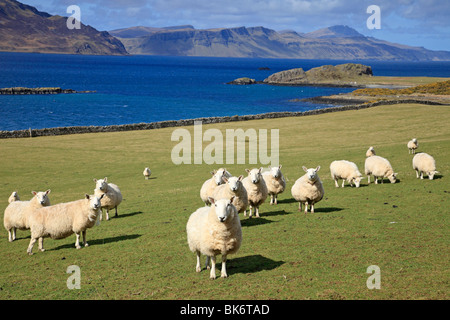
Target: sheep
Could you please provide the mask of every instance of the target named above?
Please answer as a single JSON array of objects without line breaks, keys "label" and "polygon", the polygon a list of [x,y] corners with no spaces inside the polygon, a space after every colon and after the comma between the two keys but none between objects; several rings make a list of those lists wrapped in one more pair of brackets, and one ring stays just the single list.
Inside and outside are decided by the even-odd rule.
[{"label": "sheep", "polygon": [[413,168],[416,172],[416,175],[418,179],[419,177],[419,172],[420,174],[420,179],[423,179],[423,176],[425,172],[427,174],[429,179],[433,180],[435,173],[439,173],[436,169],[436,165],[435,160],[431,155],[421,152],[423,153],[419,153],[414,156],[412,162]]},{"label": "sheep", "polygon": [[357,188],[358,188],[362,179],[363,179],[362,175],[358,169],[357,165],[355,163],[345,160],[335,160],[330,165],[330,171],[332,179],[335,181],[335,186],[339,188],[338,179],[342,179],[342,186],[343,188],[346,180],[352,187],[354,182]]},{"label": "sheep", "polygon": [[284,177],[281,171],[282,165],[277,166],[279,167],[269,167],[269,171],[263,172],[263,178],[266,184],[268,191],[269,196],[270,194],[270,205],[277,204],[277,198],[278,194],[283,193],[286,186],[286,182]]},{"label": "sheep", "polygon": [[122,195],[120,190],[118,186],[112,183],[107,183],[107,176],[103,179],[93,179],[96,184],[96,188],[94,190],[94,195],[98,197],[105,193],[105,197],[102,198],[102,209],[100,215],[100,220],[102,220],[102,214],[104,208],[106,211],[106,220],[109,220],[109,210],[115,209],[115,217],[119,216],[117,208],[122,201]]},{"label": "sheep", "polygon": [[307,169],[304,165],[302,168],[306,173],[298,179],[297,179],[291,189],[291,193],[294,199],[299,202],[299,211],[303,210],[302,209],[302,204],[305,203],[305,214],[307,214],[308,209],[308,205],[310,205],[310,212],[314,214],[314,204],[318,202],[323,199],[324,193],[324,189],[321,181],[317,173],[320,169],[320,166],[317,166],[314,170],[314,168]]},{"label": "sheep", "polygon": [[238,177],[231,177],[229,178],[223,177],[223,180],[227,183],[219,185],[214,191],[213,198],[217,200],[224,198],[230,198],[231,196],[235,196],[234,201],[233,199],[233,204],[236,208],[238,213],[244,212],[248,206],[248,197],[247,192],[242,182],[243,177],[242,175]]},{"label": "sheep", "polygon": [[222,262],[221,277],[224,278],[228,277],[226,270],[226,263],[228,255],[236,253],[240,248],[242,241],[242,233],[240,220],[236,208],[233,204],[234,196],[228,199],[221,199],[217,200],[210,198],[211,207],[206,206],[198,209],[189,217],[186,227],[188,244],[191,251],[197,255],[196,272],[201,272],[200,258],[201,254],[206,255],[206,268],[210,270],[210,279],[216,279],[216,274],[215,266],[216,264],[216,255],[222,254]]},{"label": "sheep", "polygon": [[366,158],[369,157],[376,155],[375,151],[373,146],[371,146],[366,152]]},{"label": "sheep", "polygon": [[223,177],[224,177],[228,178],[232,176],[226,169],[227,168],[220,168],[211,172],[212,176],[212,177],[204,182],[201,188],[200,192],[200,196],[201,200],[206,204],[204,205],[208,205],[212,204],[208,201],[209,197],[213,197],[213,194],[216,187],[224,183]]},{"label": "sheep", "polygon": [[383,157],[377,156],[372,156],[365,159],[365,173],[368,177],[368,184],[370,184],[370,175],[374,175],[375,184],[378,184],[378,177],[381,177],[381,183],[383,183],[383,178],[387,177],[391,183],[395,183],[398,173],[394,173],[394,171],[389,161]]},{"label": "sheep", "polygon": [[16,201],[20,201],[20,199],[17,191],[13,191],[9,198],[8,199],[8,203],[10,203]]},{"label": "sheep", "polygon": [[76,237],[75,248],[80,250],[80,233],[82,233],[84,246],[87,247],[86,230],[93,227],[96,223],[101,213],[101,199],[107,195],[104,193],[99,196],[85,194],[85,198],[83,199],[41,208],[35,211],[29,218],[31,233],[31,239],[26,252],[31,256],[34,244],[39,238],[39,250],[42,252],[46,250],[43,247],[43,238],[50,237],[53,239],[63,239],[75,233]]},{"label": "sheep", "polygon": [[408,150],[409,154],[415,154],[416,150],[418,147],[418,142],[416,138],[414,138],[408,142],[407,145]]},{"label": "sheep", "polygon": [[[250,170],[245,168],[245,170],[249,175],[243,179],[243,184],[247,192],[249,205],[249,217],[252,218],[252,209],[255,208],[255,213],[256,217],[260,217],[259,214],[259,206],[264,203],[268,195],[268,190],[265,182],[263,178],[261,173],[262,167],[258,169],[256,168]],[[244,216],[246,216],[246,210],[244,210]]]},{"label": "sheep", "polygon": [[143,172],[143,174],[146,180],[148,180],[151,175],[151,170],[147,167],[146,167]]},{"label": "sheep", "polygon": [[48,195],[51,191],[49,188],[46,192],[38,192],[32,191],[33,197],[30,201],[14,201],[9,204],[6,208],[4,212],[4,226],[8,233],[8,241],[11,242],[16,239],[16,229],[25,230],[29,229],[29,218],[32,213],[39,208],[51,205]]}]

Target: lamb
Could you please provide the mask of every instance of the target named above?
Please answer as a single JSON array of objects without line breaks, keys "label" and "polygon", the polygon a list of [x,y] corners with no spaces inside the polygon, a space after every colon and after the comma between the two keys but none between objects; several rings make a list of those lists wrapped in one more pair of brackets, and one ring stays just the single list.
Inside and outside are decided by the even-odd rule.
[{"label": "lamb", "polygon": [[105,193],[105,197],[102,198],[102,209],[100,215],[100,220],[102,220],[102,215],[103,209],[106,209],[106,220],[109,220],[109,210],[115,209],[115,217],[119,216],[117,208],[122,201],[122,195],[120,190],[118,186],[112,183],[107,183],[107,176],[103,179],[93,179],[96,184],[96,188],[94,190],[94,195],[98,197]]},{"label": "lamb", "polygon": [[378,177],[381,177],[381,183],[383,183],[383,180],[386,176],[390,181],[390,182],[395,184],[398,173],[394,173],[393,169],[389,161],[383,157],[377,156],[372,156],[365,159],[365,173],[368,177],[368,184],[370,184],[370,175],[374,175],[375,184],[378,184]]},{"label": "lamb", "polygon": [[191,251],[197,254],[196,272],[201,272],[200,258],[201,254],[206,255],[206,268],[210,269],[210,279],[216,279],[216,274],[215,266],[216,264],[216,255],[222,254],[222,262],[221,277],[224,278],[228,277],[226,270],[226,263],[228,255],[236,253],[240,248],[242,241],[242,233],[240,220],[236,208],[233,204],[234,196],[229,199],[221,199],[217,200],[210,198],[211,207],[203,207],[198,209],[190,216],[186,227],[188,244]]},{"label": "lamb", "polygon": [[263,178],[265,182],[271,199],[270,201],[270,205],[277,204],[277,198],[278,194],[283,193],[286,186],[286,182],[284,177],[281,171],[282,165],[277,166],[279,167],[269,167],[270,171],[263,172]]},{"label": "lamb", "polygon": [[230,198],[234,196],[233,204],[236,208],[238,213],[244,212],[248,206],[248,197],[247,192],[242,182],[243,177],[242,175],[238,177],[231,177],[229,178],[223,177],[223,180],[227,183],[219,185],[214,191],[213,198],[217,200],[224,198]]},{"label": "lamb", "polygon": [[42,208],[37,210],[30,216],[29,220],[31,232],[31,238],[30,243],[27,249],[27,253],[31,256],[34,244],[39,238],[39,248],[41,252],[46,251],[43,247],[43,238],[50,237],[53,239],[62,239],[67,237],[74,233],[76,234],[76,240],[75,245],[76,249],[80,249],[80,232],[83,236],[84,247],[87,247],[86,230],[93,227],[101,214],[101,199],[107,195],[104,193],[100,196],[91,196],[86,194],[84,199],[83,199]]},{"label": "lamb", "polygon": [[302,168],[306,173],[306,174],[297,179],[291,189],[291,193],[294,199],[299,202],[299,211],[303,210],[302,209],[302,204],[305,203],[305,214],[307,214],[308,209],[308,205],[310,205],[310,212],[314,214],[314,204],[318,202],[323,199],[324,193],[324,189],[321,181],[317,173],[320,169],[320,166],[313,168],[308,169],[304,166]]},{"label": "lamb", "polygon": [[371,146],[366,152],[366,158],[369,157],[376,155],[375,151],[373,146]]},{"label": "lamb", "polygon": [[436,165],[435,160],[431,155],[421,152],[423,153],[419,153],[414,156],[412,161],[413,169],[416,170],[416,175],[418,179],[419,177],[419,172],[420,174],[420,179],[423,179],[423,176],[425,172],[427,174],[429,179],[433,180],[435,174],[440,172],[436,170]]},{"label": "lamb", "polygon": [[418,142],[416,138],[414,138],[408,142],[407,145],[409,154],[415,154],[416,150],[418,147]]},{"label": "lamb", "polygon": [[213,197],[214,190],[220,185],[224,183],[223,177],[224,179],[224,177],[228,178],[232,176],[226,169],[227,168],[220,168],[211,172],[212,176],[212,177],[204,182],[201,188],[200,193],[201,200],[207,205],[208,205],[212,204],[208,201],[209,197]]},{"label": "lamb", "polygon": [[151,170],[147,167],[146,167],[143,172],[143,174],[146,180],[148,180],[151,174]]},{"label": "lamb", "polygon": [[360,183],[363,178],[355,163],[345,160],[340,160],[336,161],[333,161],[330,165],[331,178],[335,181],[335,186],[339,188],[338,179],[342,179],[342,186],[343,188],[346,180],[352,187],[354,182],[357,189],[360,185]]},{"label": "lamb", "polygon": [[12,193],[8,199],[8,203],[10,203],[16,201],[20,201],[20,199],[18,193],[15,191],[13,192]]},{"label": "lamb", "polygon": [[48,194],[52,191],[49,189],[44,192],[38,192],[32,191],[33,197],[30,201],[14,201],[9,204],[6,208],[4,212],[4,226],[8,233],[8,241],[11,242],[16,239],[16,229],[25,230],[29,229],[29,218],[32,213],[36,210],[43,207],[50,205],[50,200]]},{"label": "lamb", "polygon": [[[263,178],[261,172],[263,167],[259,168],[260,169],[255,168],[251,170],[245,169],[248,174],[248,176],[243,180],[243,184],[246,190],[248,195],[249,209],[249,217],[252,218],[252,209],[255,208],[255,213],[256,217],[260,217],[259,214],[259,206],[264,203],[264,202],[268,196],[268,190],[265,182]],[[244,210],[244,216],[246,216],[246,210]]]}]

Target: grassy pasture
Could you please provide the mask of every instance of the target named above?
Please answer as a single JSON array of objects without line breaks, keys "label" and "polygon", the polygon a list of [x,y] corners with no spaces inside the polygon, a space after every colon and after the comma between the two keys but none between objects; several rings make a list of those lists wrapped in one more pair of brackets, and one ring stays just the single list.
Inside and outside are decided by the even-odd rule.
[{"label": "grassy pasture", "polygon": [[[87,231],[89,247],[78,250],[74,248],[75,236],[60,240],[45,239],[43,253],[34,248],[34,255],[28,256],[29,231],[16,231],[19,239],[9,244],[4,228],[0,233],[0,299],[354,299],[449,299],[449,237],[450,107],[403,104],[311,116],[204,125],[203,132],[209,128],[222,130],[243,128],[269,129],[279,129],[281,169],[288,180],[287,190],[279,196],[279,205],[271,206],[267,202],[260,207],[261,217],[250,219],[240,216],[243,230],[243,243],[239,253],[229,257],[227,279],[210,280],[208,271],[195,272],[195,255],[188,250],[185,228],[189,215],[203,204],[198,194],[203,181],[210,177],[209,171],[224,166],[235,175],[245,174],[244,170],[258,165],[174,165],[171,160],[171,149],[178,143],[170,141],[173,128],[153,130],[0,140],[0,206],[2,215],[11,191],[18,191],[22,200],[31,199],[31,191],[52,190],[50,197],[53,204],[80,199],[86,193],[92,194],[95,186],[93,179],[106,177],[121,188],[124,200],[119,209],[119,216]],[[360,188],[335,188],[329,173],[329,164],[334,160],[346,159],[355,162],[363,173],[365,153],[369,146],[374,146],[377,154],[388,158],[399,176],[397,184],[368,185],[364,179]],[[321,166],[319,173],[325,187],[325,198],[315,206],[316,212],[305,216],[291,197],[290,190],[295,180],[303,174],[302,165],[309,167]],[[406,145],[413,136],[419,139],[419,152],[428,152],[435,157],[440,174],[433,181],[416,179]],[[69,265],[78,265],[81,271],[81,290],[69,290],[65,284],[70,275],[65,272]],[[369,265],[378,265],[381,271],[381,290],[369,290],[366,285]],[[147,165],[152,169],[151,180],[144,180],[142,172]]]}]

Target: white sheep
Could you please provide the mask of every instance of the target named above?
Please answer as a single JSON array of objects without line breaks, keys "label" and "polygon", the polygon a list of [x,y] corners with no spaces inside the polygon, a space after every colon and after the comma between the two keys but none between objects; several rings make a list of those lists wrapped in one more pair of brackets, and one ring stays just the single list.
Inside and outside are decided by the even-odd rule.
[{"label": "white sheep", "polygon": [[35,211],[29,218],[31,233],[31,238],[30,243],[27,249],[27,253],[31,256],[34,244],[39,238],[39,248],[41,252],[46,251],[43,247],[43,238],[50,237],[53,239],[63,239],[75,233],[76,237],[75,247],[80,250],[80,232],[83,236],[84,247],[87,247],[86,230],[93,227],[96,223],[101,211],[101,200],[105,195],[104,193],[99,197],[86,194],[84,199],[74,201],[41,208]]},{"label": "white sheep", "polygon": [[263,178],[265,182],[271,199],[270,201],[270,205],[277,204],[277,198],[278,194],[280,194],[284,192],[286,186],[286,182],[284,177],[281,171],[282,165],[277,166],[279,167],[269,167],[269,171],[263,172]]},{"label": "white sheep", "polygon": [[228,178],[232,176],[226,169],[227,168],[220,168],[211,172],[212,176],[212,177],[204,182],[200,190],[200,197],[203,202],[207,205],[211,205],[208,199],[213,196],[214,191],[217,187],[218,186],[224,183],[225,183],[223,179],[224,177]]},{"label": "white sheep", "polygon": [[226,272],[226,263],[228,255],[236,253],[240,247],[242,242],[242,233],[240,220],[236,209],[232,203],[234,198],[216,200],[210,198],[211,207],[203,207],[198,209],[190,216],[186,226],[188,244],[191,251],[197,254],[196,272],[201,272],[200,258],[201,254],[206,255],[206,269],[211,268],[210,275],[210,279],[216,279],[216,273],[215,269],[216,261],[216,255],[222,255],[222,262],[221,277],[225,278],[228,276]]},{"label": "white sheep", "polygon": [[214,190],[212,199],[218,200],[224,198],[228,199],[234,196],[233,204],[236,208],[238,213],[244,212],[248,206],[248,197],[247,192],[242,182],[243,177],[242,175],[238,177],[231,177],[229,178],[223,177],[225,184],[220,185]]},{"label": "white sheep", "polygon": [[302,204],[305,203],[305,214],[307,213],[309,204],[311,213],[314,213],[314,205],[322,199],[324,195],[324,189],[321,181],[317,173],[320,169],[320,166],[313,168],[308,169],[303,165],[303,169],[306,173],[298,179],[297,179],[291,189],[291,193],[294,199],[299,202],[299,211],[303,210],[302,209]]},{"label": "white sheep", "polygon": [[383,157],[377,156],[372,156],[365,159],[365,173],[368,177],[368,184],[370,184],[370,175],[374,175],[375,184],[378,184],[378,177],[382,178],[380,179],[382,184],[385,177],[388,178],[391,183],[395,183],[398,173],[395,173],[389,161]]},{"label": "white sheep", "polygon": [[371,146],[366,152],[366,157],[370,157],[376,155],[375,151],[373,146]]},{"label": "white sheep", "polygon": [[106,220],[109,220],[109,210],[115,209],[115,216],[118,217],[118,213],[117,206],[121,203],[123,198],[121,192],[119,188],[116,184],[110,183],[107,182],[107,176],[103,179],[93,179],[96,184],[96,188],[94,190],[94,196],[100,197],[102,194],[106,195],[101,199],[102,209],[100,215],[100,220],[102,220],[102,212],[104,208],[106,211]]},{"label": "white sheep", "polygon": [[352,187],[354,183],[357,188],[360,186],[360,183],[363,178],[356,164],[352,162],[345,160],[335,160],[330,165],[330,171],[332,179],[335,181],[335,186],[339,188],[338,179],[342,179],[342,186],[343,188],[346,180]]},{"label": "white sheep", "polygon": [[8,199],[8,203],[10,203],[16,201],[20,201],[20,198],[17,191],[13,191],[9,198]]},{"label": "white sheep", "polygon": [[151,175],[151,170],[147,167],[146,167],[143,172],[143,174],[146,180],[148,180]]},{"label": "white sheep", "polygon": [[8,238],[9,242],[15,241],[16,237],[16,229],[25,230],[29,229],[29,218],[32,213],[36,210],[43,207],[50,205],[50,200],[48,194],[52,191],[49,189],[44,192],[38,192],[32,191],[33,197],[30,201],[14,201],[9,204],[6,208],[4,212],[4,226],[8,233]]},{"label": "white sheep", "polygon": [[414,138],[408,142],[407,145],[408,150],[409,154],[415,154],[416,150],[417,149],[419,144],[418,143],[417,139],[415,138]]},{"label": "white sheep", "polygon": [[433,180],[435,174],[440,172],[436,170],[436,165],[435,160],[432,156],[426,153],[422,152],[417,154],[413,157],[413,158],[412,162],[413,168],[416,172],[416,175],[418,179],[419,177],[419,172],[420,174],[420,179],[423,179],[423,176],[425,172],[427,174],[429,179]]},{"label": "white sheep", "polygon": [[[259,206],[264,203],[268,196],[268,190],[265,182],[263,178],[261,173],[262,167],[258,169],[256,168],[249,170],[250,169],[245,169],[248,174],[248,176],[243,179],[243,184],[247,192],[249,205],[249,217],[252,218],[252,209],[255,208],[255,213],[256,217],[259,217]],[[244,212],[244,216],[246,216],[246,209]]]}]

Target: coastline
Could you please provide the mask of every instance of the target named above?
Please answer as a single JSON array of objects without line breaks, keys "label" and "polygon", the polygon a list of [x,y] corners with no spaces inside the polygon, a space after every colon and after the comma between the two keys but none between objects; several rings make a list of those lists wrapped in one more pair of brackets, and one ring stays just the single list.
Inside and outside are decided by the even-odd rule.
[{"label": "coastline", "polygon": [[[6,131],[0,131],[0,139],[21,138],[30,138],[44,136],[51,136],[90,133],[117,132],[141,130],[149,130],[162,128],[188,126],[193,126],[195,121],[202,121],[203,124],[207,124],[254,120],[265,119],[271,119],[289,117],[296,117],[316,115],[335,112],[364,109],[384,105],[389,105],[407,103],[415,103],[431,105],[449,105],[430,100],[404,99],[397,100],[386,100],[367,103],[348,105],[341,105],[318,109],[303,111],[272,112],[252,115],[213,117],[196,118],[192,119],[169,120],[156,122],[117,125],[99,126],[82,126],[60,127],[37,129],[30,129]],[[338,100],[334,102],[343,102]]]}]

